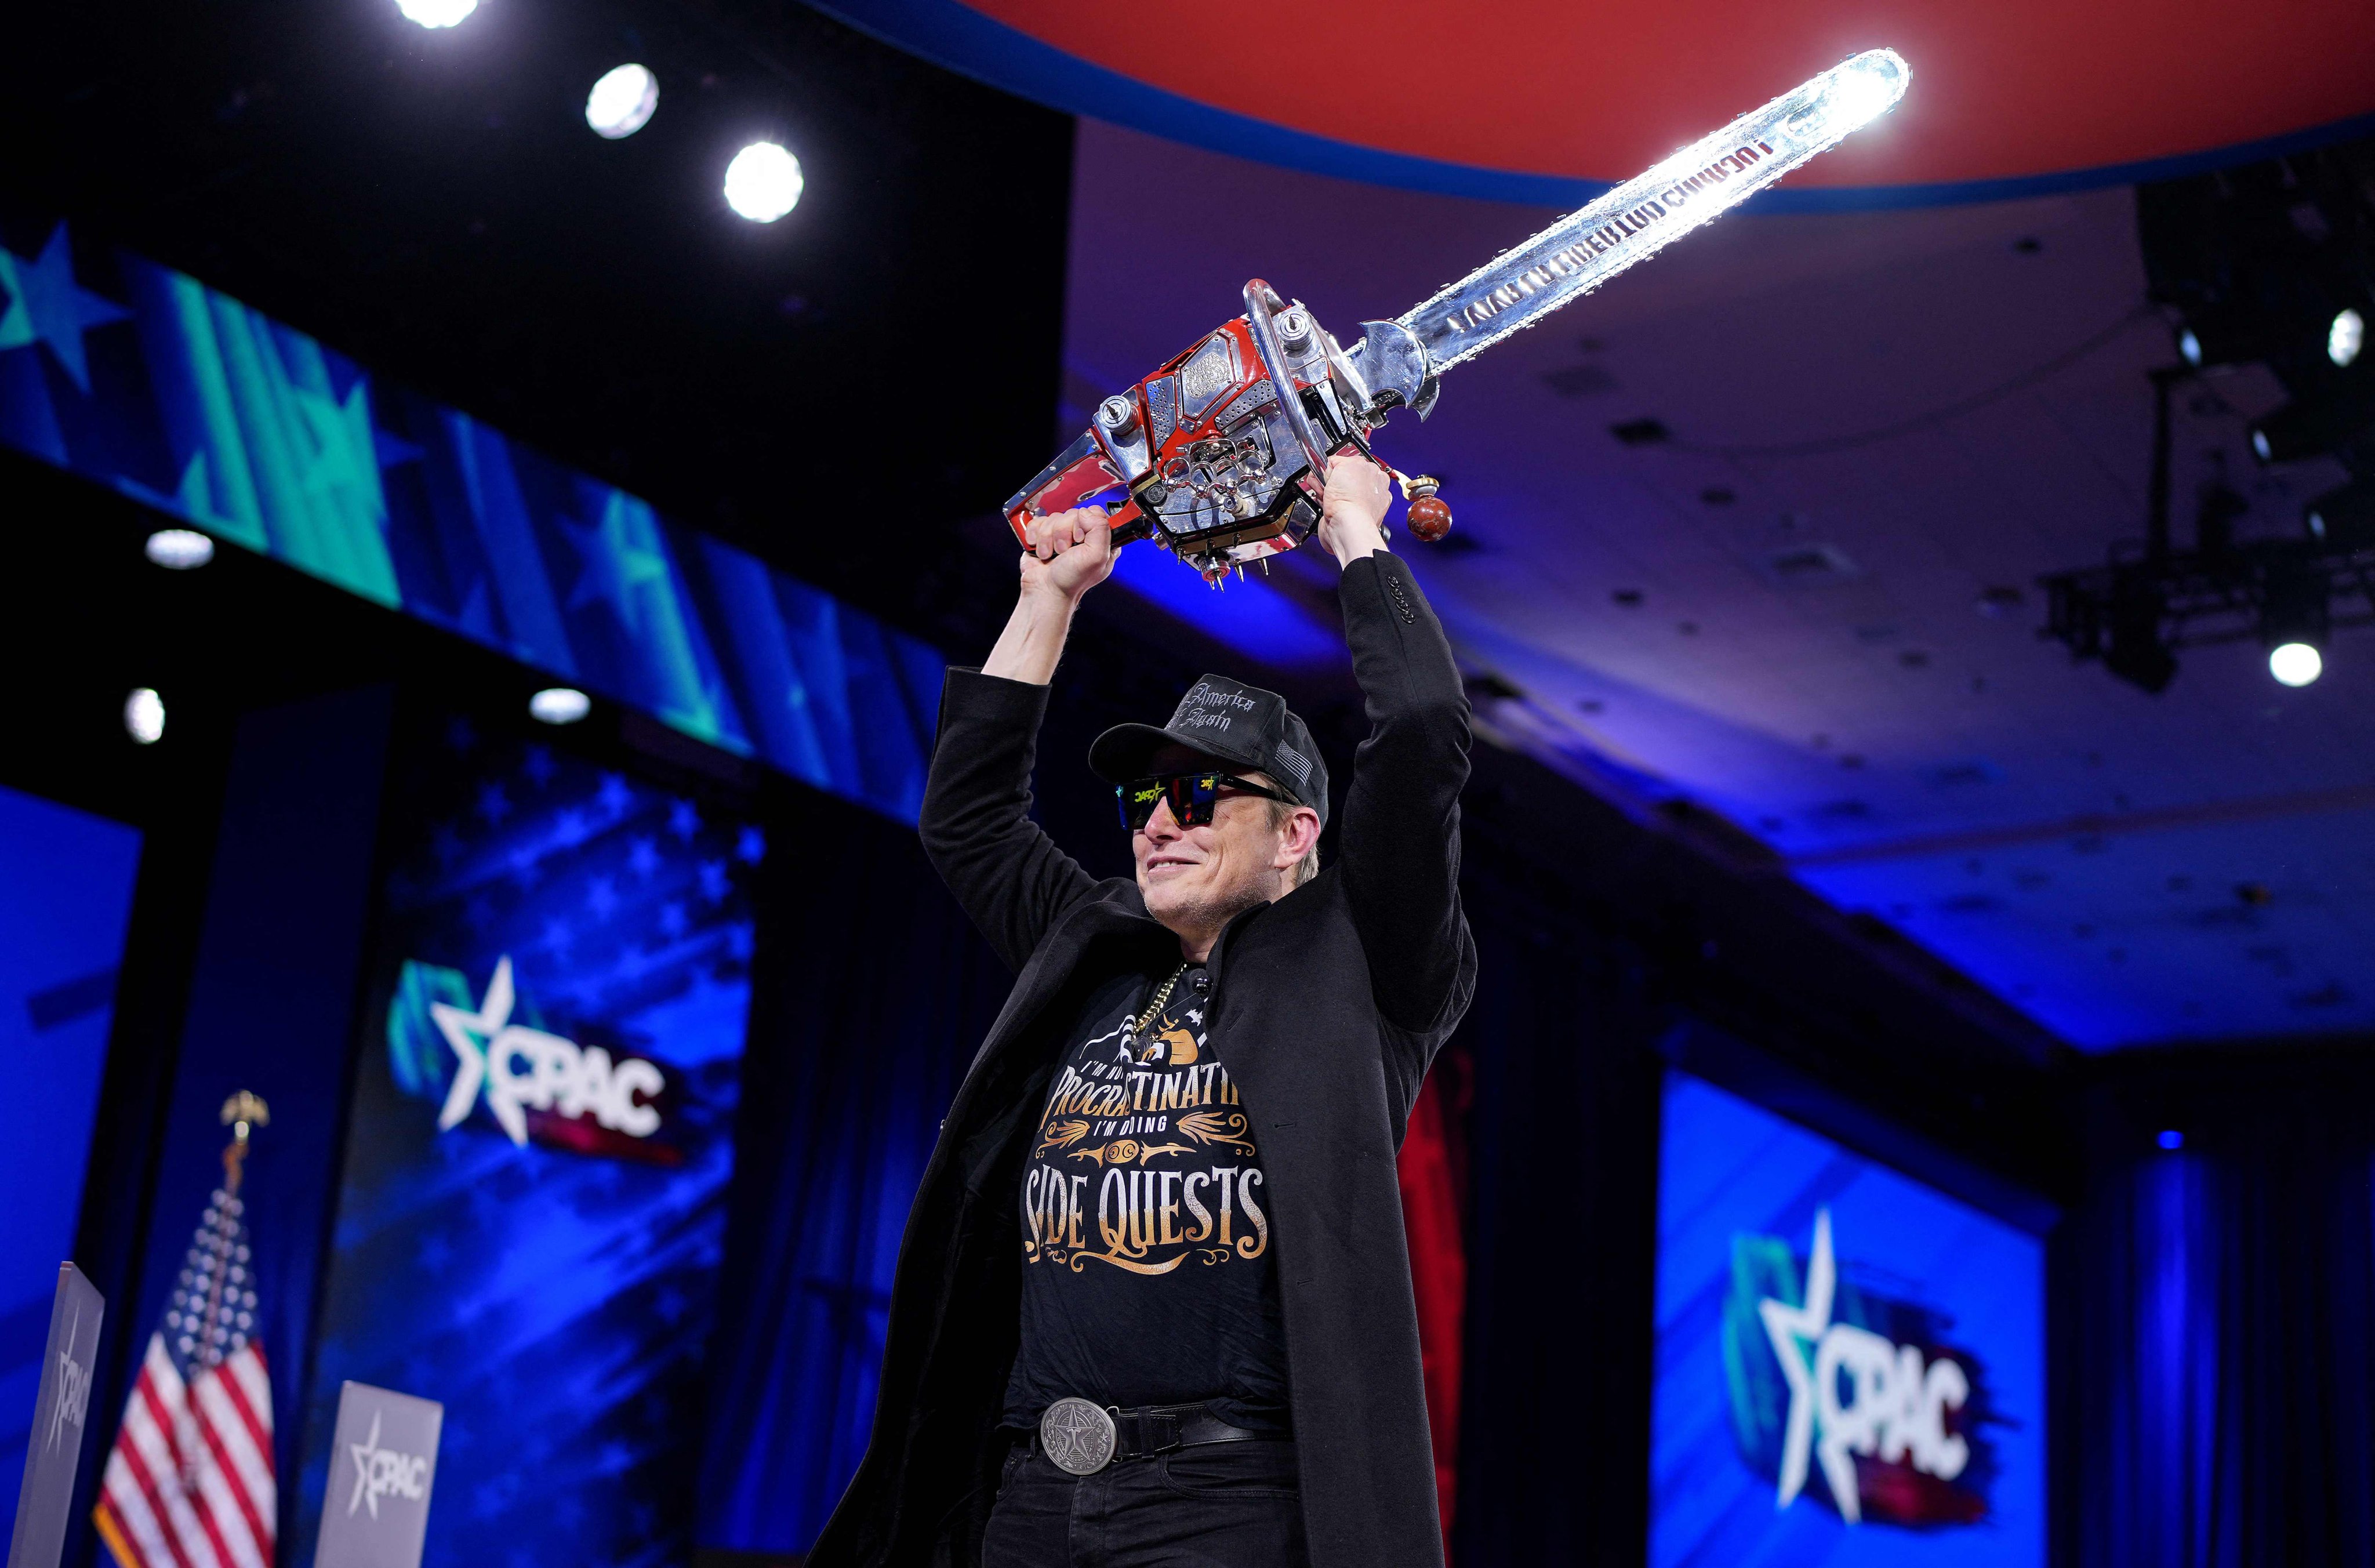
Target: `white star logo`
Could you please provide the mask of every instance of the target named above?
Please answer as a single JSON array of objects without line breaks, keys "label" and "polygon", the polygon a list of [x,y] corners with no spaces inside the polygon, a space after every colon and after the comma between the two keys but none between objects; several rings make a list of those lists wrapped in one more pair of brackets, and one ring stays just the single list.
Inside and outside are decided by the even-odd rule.
[{"label": "white star logo", "polygon": [[[440,1130],[450,1130],[467,1116],[485,1082],[487,1069],[485,1041],[491,1041],[505,1029],[515,999],[511,965],[507,954],[500,961],[476,1014],[440,1001],[431,1005],[431,1015],[457,1056],[457,1071],[438,1120]],[[492,1105],[502,1126],[516,1145],[525,1145],[525,1119],[515,1103]]]},{"label": "white star logo", "polygon": [[[1836,1279],[1829,1212],[1818,1209],[1802,1306],[1791,1306],[1769,1296],[1759,1303],[1759,1314],[1791,1394],[1777,1493],[1777,1508],[1786,1507],[1800,1494],[1806,1480],[1819,1396],[1813,1363],[1814,1348],[1829,1330]],[[1860,1521],[1860,1502],[1854,1462],[1843,1446],[1826,1442],[1820,1446],[1826,1479],[1843,1520],[1851,1524]]]},{"label": "white star logo", "polygon": [[371,1486],[372,1461],[380,1452],[381,1414],[375,1410],[370,1433],[364,1443],[349,1444],[357,1470],[357,1479],[349,1507],[350,1516],[358,1505],[368,1502],[371,1517],[376,1518],[378,1489]]}]

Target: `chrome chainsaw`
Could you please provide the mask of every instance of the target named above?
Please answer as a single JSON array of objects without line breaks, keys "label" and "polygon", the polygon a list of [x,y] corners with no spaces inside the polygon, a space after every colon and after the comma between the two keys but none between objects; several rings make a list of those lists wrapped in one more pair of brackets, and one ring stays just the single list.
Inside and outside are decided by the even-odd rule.
[{"label": "chrome chainsaw", "polygon": [[[1032,517],[1102,502],[1119,544],[1151,536],[1217,584],[1244,563],[1296,548],[1317,525],[1328,458],[1347,451],[1373,457],[1369,437],[1398,407],[1425,419],[1436,400],[1442,373],[1559,308],[1778,180],[1894,107],[1910,82],[1908,64],[1885,48],[1856,55],[1618,186],[1392,321],[1363,322],[1361,339],[1343,348],[1300,301],[1287,301],[1258,277],[1244,287],[1245,312],[1127,391],[1104,399],[1086,430],[1002,509],[1023,542]],[[1433,480],[1388,470],[1403,482],[1410,531],[1424,540],[1441,538],[1452,521]]]}]

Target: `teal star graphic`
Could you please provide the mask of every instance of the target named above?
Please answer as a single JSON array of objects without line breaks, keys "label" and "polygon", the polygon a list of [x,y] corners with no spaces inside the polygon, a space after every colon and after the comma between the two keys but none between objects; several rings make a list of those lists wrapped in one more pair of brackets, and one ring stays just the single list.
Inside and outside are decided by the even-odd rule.
[{"label": "teal star graphic", "polygon": [[366,383],[358,380],[343,401],[302,387],[290,387],[290,398],[301,419],[304,440],[296,443],[301,484],[309,494],[349,500],[374,522],[384,516],[385,503],[380,482],[380,466]]},{"label": "teal star graphic", "polygon": [[45,344],[79,391],[89,394],[89,372],[82,336],[89,329],[128,317],[127,310],[79,286],[75,277],[66,225],[57,225],[37,258],[30,261],[0,248],[0,285],[8,296],[7,308],[0,315],[0,350]]},{"label": "teal star graphic", "polygon": [[560,519],[584,565],[567,603],[572,610],[599,600],[608,603],[628,631],[640,634],[644,627],[640,588],[669,580],[669,563],[658,536],[656,520],[647,505],[619,490],[608,489],[597,520],[591,524]]}]

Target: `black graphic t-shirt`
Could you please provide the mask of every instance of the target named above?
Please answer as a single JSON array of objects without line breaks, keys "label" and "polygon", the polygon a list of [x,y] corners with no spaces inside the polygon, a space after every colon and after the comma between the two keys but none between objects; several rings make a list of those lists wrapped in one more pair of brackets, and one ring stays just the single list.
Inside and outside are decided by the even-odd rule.
[{"label": "black graphic t-shirt", "polygon": [[1022,1182],[1021,1342],[1006,1400],[1010,1423],[1029,1426],[1047,1405],[1069,1395],[1121,1407],[1210,1400],[1222,1419],[1255,1429],[1287,1425],[1285,1352],[1272,1256],[1265,1178],[1236,1089],[1207,1037],[1207,972],[1192,964],[1177,974],[1126,974],[1099,987],[1083,1008],[1045,1106]]}]

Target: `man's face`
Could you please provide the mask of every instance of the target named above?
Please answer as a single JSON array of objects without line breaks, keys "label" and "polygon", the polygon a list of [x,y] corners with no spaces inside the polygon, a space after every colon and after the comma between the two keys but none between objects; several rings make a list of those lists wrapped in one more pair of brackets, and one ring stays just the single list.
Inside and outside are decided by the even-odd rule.
[{"label": "man's face", "polygon": [[[1286,828],[1272,828],[1270,800],[1224,789],[1209,825],[1182,829],[1165,801],[1158,803],[1146,826],[1131,835],[1137,880],[1150,914],[1166,925],[1180,928],[1223,924],[1235,914],[1279,897]],[[1208,760],[1165,756],[1156,758],[1156,772],[1170,772],[1213,769],[1267,785],[1272,782],[1265,775]]]}]

